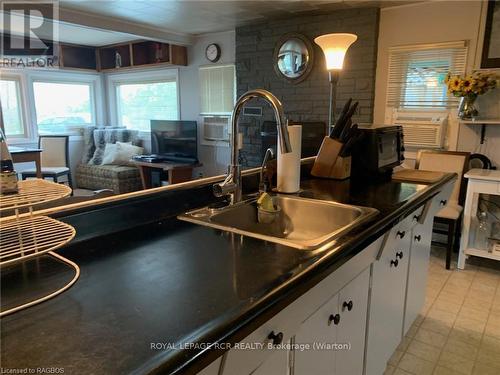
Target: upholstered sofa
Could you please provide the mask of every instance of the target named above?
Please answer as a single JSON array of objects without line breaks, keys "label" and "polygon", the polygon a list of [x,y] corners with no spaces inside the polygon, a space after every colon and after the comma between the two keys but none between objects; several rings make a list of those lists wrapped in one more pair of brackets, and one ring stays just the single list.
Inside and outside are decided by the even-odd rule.
[{"label": "upholstered sofa", "polygon": [[108,127],[89,127],[84,130],[83,138],[84,142],[83,154],[81,162],[76,169],[76,183],[78,188],[95,190],[106,189],[111,189],[116,194],[120,194],[143,189],[139,171],[137,167],[126,165],[101,165],[106,143],[126,142],[130,142],[135,145],[140,145],[140,140],[138,137],[138,132],[124,128]]}]

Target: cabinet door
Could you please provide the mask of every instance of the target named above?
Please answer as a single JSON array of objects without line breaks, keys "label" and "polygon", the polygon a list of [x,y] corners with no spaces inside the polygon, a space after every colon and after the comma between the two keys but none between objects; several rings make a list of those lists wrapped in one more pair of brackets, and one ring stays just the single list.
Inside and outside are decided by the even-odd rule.
[{"label": "cabinet door", "polygon": [[304,351],[298,350],[294,350],[294,364],[293,371],[294,375],[328,374],[332,374],[334,370],[335,356],[336,352],[332,349],[321,349],[316,347],[312,347],[313,343],[322,344],[332,344],[336,343],[337,331],[339,322],[340,313],[338,309],[338,295],[335,295],[324,305],[304,322],[299,329],[295,337],[295,345],[310,345],[312,346]]},{"label": "cabinet door", "polygon": [[251,374],[254,375],[271,375],[269,374],[278,375],[289,375],[289,356],[290,352],[285,349],[280,349],[275,352],[260,366]]},{"label": "cabinet door", "polygon": [[387,361],[390,357],[402,338],[404,312],[410,243],[410,234],[408,233],[391,249],[385,248],[380,259],[372,264],[372,284],[370,298],[366,363],[366,375],[383,374]]},{"label": "cabinet door", "polygon": [[335,375],[342,375],[346,374],[353,375],[362,375],[364,358],[366,325],[370,269],[368,268],[359,275],[339,292],[339,299],[340,321],[337,328],[337,344],[350,343],[350,350],[337,350],[335,360]]},{"label": "cabinet door", "polygon": [[425,297],[428,271],[432,233],[433,217],[427,217],[424,223],[416,225],[412,232],[410,255],[408,271],[404,328],[403,334],[406,334],[410,327],[416,319],[424,304]]},{"label": "cabinet door", "polygon": [[220,368],[221,364],[221,357],[219,357],[219,358],[206,367],[201,371],[196,374],[198,375],[218,375],[219,373]]}]

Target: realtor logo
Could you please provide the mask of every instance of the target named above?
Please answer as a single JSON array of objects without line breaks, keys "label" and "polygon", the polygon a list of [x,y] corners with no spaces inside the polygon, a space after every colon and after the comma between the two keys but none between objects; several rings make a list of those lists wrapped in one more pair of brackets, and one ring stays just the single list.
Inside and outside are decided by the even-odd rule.
[{"label": "realtor logo", "polygon": [[3,66],[19,67],[24,66],[34,66],[41,67],[54,65],[57,53],[58,32],[57,28],[58,12],[57,2],[53,1],[38,1],[34,2],[26,1],[2,1],[1,7],[2,15],[1,22],[2,20],[1,54]]}]

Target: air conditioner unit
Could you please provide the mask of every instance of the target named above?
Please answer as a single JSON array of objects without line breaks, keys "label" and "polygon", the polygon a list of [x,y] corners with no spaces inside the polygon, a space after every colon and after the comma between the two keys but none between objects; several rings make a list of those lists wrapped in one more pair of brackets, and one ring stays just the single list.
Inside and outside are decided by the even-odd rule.
[{"label": "air conditioner unit", "polygon": [[203,138],[208,141],[222,141],[229,142],[230,127],[231,115],[226,115],[208,116],[204,115],[202,118],[203,130]]},{"label": "air conditioner unit", "polygon": [[443,147],[446,133],[447,113],[442,112],[436,113],[423,113],[395,112],[393,120],[393,124],[402,126],[404,135],[404,143],[406,147],[416,147],[439,148]]}]

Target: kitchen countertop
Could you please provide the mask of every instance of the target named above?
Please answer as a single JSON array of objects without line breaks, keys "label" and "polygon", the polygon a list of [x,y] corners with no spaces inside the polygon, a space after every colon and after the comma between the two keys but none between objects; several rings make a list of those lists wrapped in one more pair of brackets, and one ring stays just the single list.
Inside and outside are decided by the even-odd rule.
[{"label": "kitchen countertop", "polygon": [[[179,349],[180,343],[215,342],[238,342],[384,233],[391,226],[418,207],[437,192],[440,186],[455,177],[450,173],[440,181],[429,186],[395,182],[374,183],[309,179],[302,182],[301,196],[377,208],[381,212],[375,219],[344,236],[327,251],[313,255],[307,252],[246,237],[226,233],[173,219],[84,242],[59,250],[61,254],[76,262],[81,268],[81,277],[72,288],[53,299],[1,319],[1,360],[3,368],[64,368],[64,374],[165,373],[179,373],[197,371],[219,356],[223,351],[195,348]],[[51,286],[64,283],[71,275],[56,261],[47,256],[2,270],[2,294],[13,299],[34,295]],[[171,344],[163,350],[151,349],[151,343]],[[32,290],[33,280],[37,280],[37,290]]]}]

